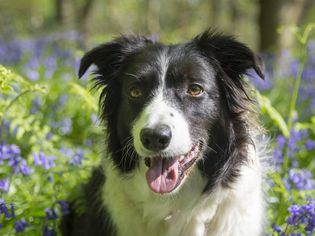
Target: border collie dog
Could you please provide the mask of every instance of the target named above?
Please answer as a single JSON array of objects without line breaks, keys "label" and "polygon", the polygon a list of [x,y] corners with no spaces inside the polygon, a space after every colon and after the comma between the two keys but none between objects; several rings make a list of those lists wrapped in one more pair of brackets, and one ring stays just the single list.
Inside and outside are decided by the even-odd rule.
[{"label": "border collie dog", "polygon": [[264,223],[264,194],[262,189],[264,149],[267,143],[262,141],[262,130],[256,121],[254,108],[243,76],[252,68],[263,79],[263,63],[250,49],[230,36],[226,36],[209,29],[186,43],[171,45],[165,45],[143,36],[122,36],[110,42],[99,46],[86,53],[82,59],[79,71],[80,78],[93,63],[97,67],[94,80],[97,87],[101,88],[100,103],[101,118],[105,126],[105,139],[106,150],[100,166],[93,171],[90,181],[83,187],[82,196],[72,204],[71,213],[63,219],[62,226],[63,235],[106,236],[104,235],[127,236],[255,236],[262,234]]}]

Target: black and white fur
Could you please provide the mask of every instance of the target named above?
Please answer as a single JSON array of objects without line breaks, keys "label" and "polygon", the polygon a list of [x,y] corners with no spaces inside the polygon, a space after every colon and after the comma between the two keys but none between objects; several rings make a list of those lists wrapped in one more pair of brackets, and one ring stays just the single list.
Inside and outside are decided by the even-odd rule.
[{"label": "black and white fur", "polygon": [[[262,186],[262,160],[265,156],[261,151],[266,144],[259,139],[261,132],[256,122],[251,101],[246,92],[246,85],[242,77],[250,67],[263,79],[262,64],[249,48],[230,37],[209,30],[186,43],[173,45],[165,45],[141,36],[123,36],[97,47],[85,54],[81,62],[79,73],[80,78],[93,63],[97,68],[95,79],[96,86],[103,89],[100,98],[101,117],[106,127],[105,141],[106,151],[100,167],[95,169],[89,182],[85,185],[82,198],[72,205],[72,213],[64,218],[62,224],[63,235],[172,236],[225,236],[253,236],[262,234],[264,222],[264,204]],[[183,179],[169,192],[158,193],[149,188],[146,178],[149,164],[155,158],[176,158],[190,152],[193,146],[198,144],[198,157],[183,175]],[[142,130],[147,129],[158,134],[162,127],[167,126],[168,140],[157,141],[142,139]],[[201,89],[201,93],[193,97],[190,91],[197,84]],[[137,89],[135,98],[131,96],[133,87]]]}]

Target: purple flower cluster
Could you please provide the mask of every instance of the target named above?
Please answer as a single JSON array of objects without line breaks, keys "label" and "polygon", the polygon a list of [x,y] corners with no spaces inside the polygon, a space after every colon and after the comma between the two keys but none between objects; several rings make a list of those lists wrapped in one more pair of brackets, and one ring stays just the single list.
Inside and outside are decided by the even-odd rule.
[{"label": "purple flower cluster", "polygon": [[55,236],[57,235],[57,231],[56,233],[55,229],[49,228],[48,226],[44,226],[42,232],[42,236]]},{"label": "purple flower cluster", "polygon": [[[10,206],[10,210],[9,209],[7,206],[7,205],[3,199],[0,199],[0,215],[3,214],[4,216],[4,218],[15,218],[15,215],[14,206],[12,203]],[[10,211],[11,211],[11,213],[9,212]]]},{"label": "purple flower cluster", "polygon": [[45,169],[48,170],[55,166],[55,164],[54,162],[56,158],[55,156],[47,156],[42,152],[38,152],[40,153],[34,153],[33,155],[34,161],[34,165],[37,166],[41,166]]},{"label": "purple flower cluster", "polygon": [[[6,40],[0,38],[0,64],[10,66],[14,66],[18,65],[21,66],[22,74],[26,75],[31,80],[37,81],[42,76],[47,79],[51,78],[59,67],[59,65],[70,68],[74,68],[76,61],[74,54],[74,50],[69,50],[69,36],[71,34],[70,38],[76,39],[78,35],[72,32],[64,34],[56,34],[34,40],[23,40],[11,39],[13,38],[8,36]],[[45,70],[41,70],[41,68],[45,68]]]},{"label": "purple flower cluster", "polygon": [[271,161],[272,162],[271,164],[275,166],[277,169],[278,170],[280,169],[283,162],[284,154],[284,149],[287,141],[285,137],[283,135],[279,135],[276,140],[276,148],[274,150]]},{"label": "purple flower cluster", "polygon": [[8,166],[11,167],[12,172],[15,174],[21,173],[24,176],[29,176],[33,171],[28,165],[26,161],[26,160],[21,157],[21,152],[18,146],[14,145],[15,144],[7,145],[3,143],[1,144],[0,145],[0,165],[5,163],[4,162],[6,161]]},{"label": "purple flower cluster", "polygon": [[0,182],[0,191],[4,192],[8,192],[9,188],[9,179],[7,178],[3,179],[1,179]]},{"label": "purple flower cluster", "polygon": [[314,233],[315,227],[315,203],[314,199],[309,199],[307,204],[303,205],[291,205],[288,210],[290,214],[290,215],[287,220],[287,224],[292,225],[290,226],[298,227],[299,225],[303,225],[305,231]]},{"label": "purple flower cluster", "polygon": [[46,219],[51,220],[55,220],[59,217],[58,216],[55,210],[53,209],[47,208],[45,209]]},{"label": "purple flower cluster", "polygon": [[16,233],[18,233],[23,232],[27,226],[29,226],[28,222],[27,222],[23,219],[18,221],[17,220],[14,224],[14,226]]},{"label": "purple flower cluster", "polygon": [[298,190],[314,190],[315,188],[315,182],[314,180],[311,172],[305,169],[290,169],[288,175],[288,179],[283,179],[283,182],[286,187],[286,188],[288,191],[294,188]]},{"label": "purple flower cluster", "polygon": [[59,200],[61,201],[58,201],[59,207],[60,205],[60,210],[62,214],[62,215],[66,215],[70,213],[69,202],[63,200]]},{"label": "purple flower cluster", "polygon": [[61,135],[63,135],[70,134],[72,131],[72,122],[71,118],[67,117],[62,120],[60,121],[55,121],[51,123],[51,126],[56,129],[58,129]]},{"label": "purple flower cluster", "polygon": [[[50,221],[54,221],[58,219],[58,215],[55,209],[53,208],[46,208],[45,210],[46,220]],[[58,202],[60,209],[61,215],[66,215],[70,213],[69,204],[67,201],[62,200],[58,201]],[[57,233],[54,228],[50,228],[49,226],[45,225],[44,226],[42,230],[42,236],[53,236],[57,235]]]},{"label": "purple flower cluster", "polygon": [[[0,199],[0,217],[3,213],[4,218],[10,219],[14,219],[16,218],[14,206],[13,204],[10,204],[10,210],[7,205],[3,199]],[[28,222],[25,221],[25,219],[23,219],[15,221],[14,226],[15,232],[18,233],[23,232],[27,226],[29,226]],[[0,224],[0,229],[2,226],[2,224]]]},{"label": "purple flower cluster", "polygon": [[276,146],[273,153],[271,161],[273,165],[275,165],[276,170],[280,170],[283,163],[284,158],[290,158],[291,163],[292,167],[297,168],[298,166],[298,161],[296,157],[301,150],[302,146],[303,147],[308,151],[310,151],[315,150],[315,141],[308,139],[309,134],[308,134],[307,130],[302,130],[298,131],[293,129],[290,133],[290,135],[289,139],[286,139],[283,135],[279,135],[276,140]]},{"label": "purple flower cluster", "polygon": [[77,166],[81,166],[84,158],[84,152],[83,150],[79,148],[74,151],[70,149],[66,148],[61,148],[60,151],[62,154],[68,158],[69,158],[69,163],[72,165]]}]

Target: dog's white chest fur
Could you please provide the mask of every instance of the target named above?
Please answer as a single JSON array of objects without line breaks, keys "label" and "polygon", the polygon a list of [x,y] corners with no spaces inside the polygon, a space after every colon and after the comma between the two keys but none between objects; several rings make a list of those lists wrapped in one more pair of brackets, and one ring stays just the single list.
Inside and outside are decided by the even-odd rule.
[{"label": "dog's white chest fur", "polygon": [[177,193],[166,196],[160,196],[151,192],[147,185],[145,178],[145,167],[143,164],[127,178],[121,176],[108,159],[104,167],[106,174],[106,183],[103,189],[103,201],[111,216],[116,229],[119,236],[191,236],[239,236],[252,236],[259,235],[262,229],[263,207],[263,199],[261,187],[261,166],[256,154],[253,150],[249,152],[250,156],[248,164],[243,166],[241,170],[241,175],[236,183],[233,184],[231,188],[224,188],[219,186],[213,189],[212,193],[201,193],[206,183],[206,179],[204,179],[196,167],[183,186]]}]

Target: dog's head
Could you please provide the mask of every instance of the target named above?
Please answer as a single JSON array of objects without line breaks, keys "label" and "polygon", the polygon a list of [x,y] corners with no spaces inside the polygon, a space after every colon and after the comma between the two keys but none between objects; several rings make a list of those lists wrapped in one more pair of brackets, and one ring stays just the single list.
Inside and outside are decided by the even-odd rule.
[{"label": "dog's head", "polygon": [[228,174],[227,178],[232,178],[235,174],[238,159],[242,160],[244,155],[241,146],[247,137],[248,133],[245,122],[241,119],[243,113],[248,107],[247,103],[249,99],[245,91],[244,82],[241,77],[248,69],[253,68],[263,79],[263,74],[260,61],[249,48],[228,36],[224,36],[208,30],[187,43],[174,45],[164,45],[153,41],[146,37],[134,36],[123,36],[111,42],[99,46],[88,52],[82,59],[79,72],[80,78],[91,64],[96,64],[97,68],[95,80],[96,86],[103,87],[100,99],[101,116],[107,126],[108,138],[108,148],[112,155],[114,163],[121,172],[128,173],[133,171],[142,161],[148,167],[144,175],[151,190],[157,193],[168,193],[172,192],[184,183],[187,175],[196,165],[209,180],[209,186],[224,172]]}]

